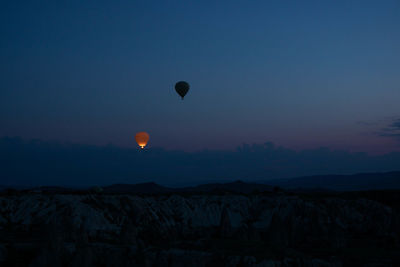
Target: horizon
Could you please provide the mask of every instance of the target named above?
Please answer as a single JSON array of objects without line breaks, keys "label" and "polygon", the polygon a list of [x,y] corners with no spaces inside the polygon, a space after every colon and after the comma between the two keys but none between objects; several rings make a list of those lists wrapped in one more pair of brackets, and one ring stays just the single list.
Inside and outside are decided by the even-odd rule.
[{"label": "horizon", "polygon": [[205,150],[194,152],[149,147],[141,150],[110,145],[103,146],[43,141],[35,139],[27,140],[20,138],[4,138],[0,139],[0,150],[2,185],[23,186],[68,186],[73,187],[117,184],[134,184],[146,182],[153,182],[165,186],[188,186],[213,182],[225,183],[231,181],[241,180],[245,182],[252,182],[324,175],[347,175],[361,173],[379,173],[399,170],[400,152],[392,152],[381,155],[370,155],[366,153],[358,153],[342,150],[331,150],[327,148],[307,149],[298,151],[273,144],[269,142],[262,144],[243,144],[234,150]]},{"label": "horizon", "polygon": [[[100,185],[96,184],[84,186],[52,185],[53,184],[34,186],[23,186],[25,185],[17,186],[9,185],[7,186],[0,184],[0,187],[15,189],[32,189],[46,187],[53,188],[78,189],[92,189],[95,187],[106,187],[118,185],[154,185],[172,189],[180,189],[200,186],[203,185],[221,185],[242,183],[247,184],[264,185],[273,187],[277,185],[274,184],[268,184],[268,182],[276,182],[280,181],[289,182],[292,180],[303,178],[328,177],[335,176],[342,176],[347,177],[365,175],[373,175],[396,174],[400,174],[400,170],[392,170],[394,171],[372,172],[359,172],[348,174],[333,174],[301,176],[277,179],[273,178],[265,180],[243,180],[239,179],[231,180],[226,180],[222,181],[218,180],[203,181],[200,183],[196,183],[184,185],[180,184],[174,185],[168,185],[162,184],[152,181],[148,181],[133,183],[117,183]],[[311,187],[311,189],[325,189],[327,188],[321,187]],[[297,189],[303,189],[301,186]],[[386,188],[388,189],[383,190],[390,190],[390,188]],[[361,191],[359,190],[353,190],[356,191]]]}]

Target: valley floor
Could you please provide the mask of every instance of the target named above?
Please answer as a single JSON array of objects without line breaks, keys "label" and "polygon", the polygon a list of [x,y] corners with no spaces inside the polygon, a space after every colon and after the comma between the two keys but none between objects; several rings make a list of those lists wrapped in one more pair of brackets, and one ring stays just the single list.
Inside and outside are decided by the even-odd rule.
[{"label": "valley floor", "polygon": [[400,211],[397,200],[400,192],[377,192],[334,194],[292,194],[279,192],[275,193],[241,194],[162,194],[158,195],[66,194],[45,194],[23,193],[4,194],[0,196],[0,266],[214,266],[400,266]]}]

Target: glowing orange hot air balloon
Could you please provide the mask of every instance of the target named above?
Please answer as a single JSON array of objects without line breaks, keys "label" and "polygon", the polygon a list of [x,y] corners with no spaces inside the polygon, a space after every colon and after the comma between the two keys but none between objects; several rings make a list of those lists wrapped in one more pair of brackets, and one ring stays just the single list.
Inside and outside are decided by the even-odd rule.
[{"label": "glowing orange hot air balloon", "polygon": [[149,134],[145,132],[139,132],[135,135],[135,139],[138,145],[143,149],[147,144],[149,140]]}]

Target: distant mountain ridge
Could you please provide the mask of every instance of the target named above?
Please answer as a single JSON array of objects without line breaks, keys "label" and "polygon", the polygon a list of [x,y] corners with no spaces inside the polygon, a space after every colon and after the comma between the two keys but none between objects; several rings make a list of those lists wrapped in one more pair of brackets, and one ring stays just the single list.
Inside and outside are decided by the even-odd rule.
[{"label": "distant mountain ridge", "polygon": [[103,186],[103,191],[107,193],[144,193],[148,194],[167,193],[172,192],[175,190],[172,188],[170,188],[159,185],[153,182],[147,182],[149,183],[129,184],[116,184],[104,187]]},{"label": "distant mountain ridge", "polygon": [[268,191],[272,191],[273,187],[269,185],[265,184],[257,183],[250,183],[237,180],[238,181],[227,183],[213,183],[200,185],[192,187],[188,187],[179,189],[176,190],[181,191],[191,192],[189,191],[197,192],[206,192],[221,191],[225,191],[241,193],[251,193],[255,191],[263,192]]},{"label": "distant mountain ridge", "polygon": [[400,189],[400,171],[377,173],[362,173],[350,175],[324,175],[308,176],[285,179],[280,179],[258,182],[258,183],[238,181],[226,183],[208,183],[190,187],[174,188],[166,187],[153,183],[148,183],[129,185],[112,185],[104,188],[104,192],[117,193],[157,193],[190,192],[227,192],[242,193],[246,194],[254,192],[269,192],[273,191],[274,187],[279,187],[288,190],[314,192],[319,191],[354,191],[377,190],[383,190]]},{"label": "distant mountain ridge", "polygon": [[142,193],[146,194],[169,193],[196,192],[223,192],[246,193],[251,193],[255,191],[263,192],[264,191],[272,191],[273,187],[265,184],[252,183],[248,183],[241,181],[237,181],[229,183],[213,183],[200,185],[191,187],[175,188],[165,187],[157,184],[153,182],[136,184],[118,184],[107,186],[103,188],[103,192],[108,193]]},{"label": "distant mountain ridge", "polygon": [[264,183],[274,186],[278,186],[287,189],[315,189],[317,188],[338,191],[356,191],[375,190],[396,189],[400,189],[400,171],[392,171],[394,172],[374,173],[362,173],[350,175],[323,175],[307,176],[288,179],[278,179],[266,181]]},{"label": "distant mountain ridge", "polygon": [[[400,171],[393,172],[377,173],[362,173],[350,175],[321,175],[300,177],[288,179],[279,179],[263,181],[256,183],[237,180],[237,181],[226,183],[210,183],[193,186],[176,188],[163,186],[153,182],[133,184],[116,184],[105,186],[100,189],[105,193],[152,194],[177,193],[210,193],[227,192],[248,194],[255,192],[270,192],[274,190],[274,187],[279,187],[287,190],[299,192],[348,191],[383,190],[393,190],[400,189]],[[26,190],[57,193],[70,193],[90,190],[90,188],[74,188],[55,186],[44,186],[27,189],[26,187],[14,189],[19,190]],[[0,191],[3,191],[11,187],[0,186]]]}]

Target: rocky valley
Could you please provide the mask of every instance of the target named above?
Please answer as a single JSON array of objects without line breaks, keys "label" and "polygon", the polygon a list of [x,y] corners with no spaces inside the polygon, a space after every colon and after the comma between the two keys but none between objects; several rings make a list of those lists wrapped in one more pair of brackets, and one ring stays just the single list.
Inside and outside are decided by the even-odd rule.
[{"label": "rocky valley", "polygon": [[136,194],[73,193],[27,193],[13,192],[3,193],[0,197],[0,266],[221,266],[400,266],[400,224],[398,192],[392,191],[371,192],[338,194],[328,193],[316,193],[300,194],[281,192],[270,192],[246,194],[230,193],[181,193],[140,195]]}]

